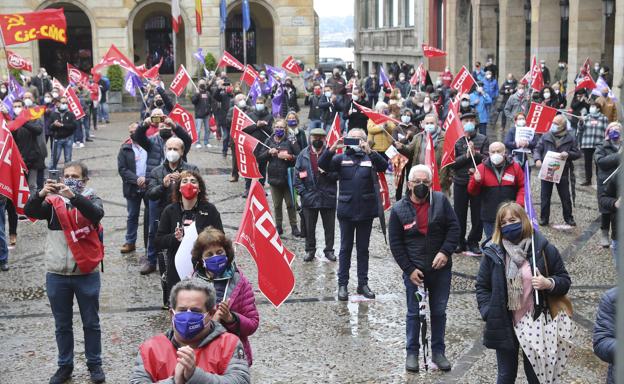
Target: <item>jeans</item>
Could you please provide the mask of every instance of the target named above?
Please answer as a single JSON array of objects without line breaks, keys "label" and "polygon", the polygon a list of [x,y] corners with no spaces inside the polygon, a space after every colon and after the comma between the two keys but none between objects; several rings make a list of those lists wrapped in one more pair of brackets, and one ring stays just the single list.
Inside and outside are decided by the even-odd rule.
[{"label": "jeans", "polygon": [[159,207],[159,202],[155,201],[149,200],[147,206],[148,204],[148,220],[149,224],[148,235],[148,243],[147,256],[148,262],[152,265],[156,265],[157,259],[156,250],[154,244],[154,240],[158,227],[159,220],[161,211]]},{"label": "jeans", "polygon": [[195,124],[197,132],[197,143],[201,142],[200,141],[202,123],[203,123],[204,129],[204,145],[207,145],[209,142],[210,133],[209,122],[210,116],[207,116],[203,118],[195,118]]},{"label": "jeans", "polygon": [[47,272],[46,277],[46,290],[55,322],[55,332],[58,351],[58,366],[73,365],[74,351],[73,316],[73,306],[74,294],[77,300],[83,325],[85,353],[88,365],[101,365],[101,334],[99,312],[100,273],[96,272],[84,275],[76,275],[66,276]]},{"label": "jeans", "polygon": [[304,208],[304,213],[306,233],[305,248],[306,252],[316,252],[316,226],[319,214],[319,212],[321,216],[325,239],[325,245],[324,252],[334,252],[335,225],[336,209],[324,208],[320,209],[308,208]]},{"label": "jeans", "polygon": [[81,119],[77,121],[76,122],[76,127],[75,127],[73,136],[74,142],[78,143],[80,142],[84,143],[84,137],[83,126],[84,120],[88,119],[86,116]]},{"label": "jeans", "polygon": [[276,226],[282,227],[283,221],[283,213],[282,204],[285,200],[289,220],[291,227],[297,227],[297,215],[292,196],[290,189],[288,185],[280,186],[274,186],[272,185],[270,186],[274,209],[274,215]]},{"label": "jeans", "polygon": [[369,245],[372,228],[373,219],[358,221],[354,221],[339,219],[341,241],[339,255],[338,286],[347,286],[349,279],[349,272],[351,265],[351,257],[354,240],[354,231],[355,237],[357,257],[357,267],[358,287],[368,284]]},{"label": "jeans", "polygon": [[99,112],[98,116],[100,122],[109,121],[109,107],[107,103],[108,102],[101,102],[98,107],[98,112]]},{"label": "jeans", "polygon": [[0,264],[5,264],[8,260],[8,246],[6,238],[5,226],[6,216],[6,202],[5,198],[0,198]]},{"label": "jeans", "polygon": [[89,139],[90,137],[90,116],[87,114],[86,114],[81,121],[82,121],[82,128],[84,136],[84,139]]},{"label": "jeans", "polygon": [[[558,193],[561,201],[563,212],[563,217],[566,223],[573,220],[572,209],[572,204],[569,185],[569,180],[567,177],[562,177],[558,185],[556,184]],[[540,216],[542,221],[549,222],[552,191],[555,183],[541,180],[540,203],[541,207]]]},{"label": "jeans", "polygon": [[478,126],[479,133],[480,133],[487,136],[487,122],[485,123],[479,123]]},{"label": "jeans", "polygon": [[484,221],[482,221],[483,229],[485,236],[486,239],[490,239],[492,236],[494,229],[494,222]]},{"label": "jeans", "polygon": [[[149,210],[148,206],[149,204],[147,196],[143,193],[142,193],[137,196],[129,198],[126,198],[128,215],[127,220],[127,229],[125,239],[125,243],[130,244],[136,244],[139,220],[141,204],[142,201],[144,205],[144,213],[143,238],[146,249],[148,245],[149,221]],[[154,259],[154,265],[156,260]]]},{"label": "jeans", "polygon": [[467,243],[470,244],[478,244],[482,236],[482,225],[480,217],[480,204],[481,206],[480,196],[470,196],[467,191],[467,185],[461,185],[454,182],[453,187],[454,210],[460,223],[460,236],[459,243],[460,247],[464,248],[466,243],[465,236],[466,234],[468,209],[470,205],[471,217],[471,230],[468,236]]},{"label": "jeans", "polygon": [[[222,129],[222,152],[223,156],[226,156],[230,145],[230,133],[229,129]],[[233,153],[234,155],[234,150]]]},{"label": "jeans", "polygon": [[[497,384],[514,384],[516,380],[518,365],[518,360],[519,344],[516,338],[514,336],[513,349],[497,349],[496,352],[498,373],[497,374]],[[530,384],[539,384],[539,382],[529,360],[523,352],[523,362],[525,374],[527,377],[527,382]]]},{"label": "jeans", "polygon": [[[619,241],[617,240],[612,240],[611,243],[611,251],[617,270],[619,267],[619,243],[618,245]],[[1,244],[0,242],[0,246],[1,248]],[[1,257],[0,260],[1,262]]]},{"label": "jeans", "polygon": [[[424,283],[429,295],[430,320],[431,338],[431,352],[445,354],[445,346],[446,310],[450,292],[451,278],[451,267],[450,265],[438,270],[433,270],[425,274]],[[420,347],[420,322],[419,303],[416,296],[418,286],[414,285],[407,274],[403,272],[403,278],[406,289],[407,308],[406,321],[406,349],[409,353],[418,354]]]},{"label": "jeans", "polygon": [[71,161],[72,157],[72,152],[73,136],[68,136],[70,137],[59,139],[54,139],[52,163],[50,169],[57,170],[58,161],[60,160],[61,151],[63,151],[64,157],[64,162],[65,164]]}]

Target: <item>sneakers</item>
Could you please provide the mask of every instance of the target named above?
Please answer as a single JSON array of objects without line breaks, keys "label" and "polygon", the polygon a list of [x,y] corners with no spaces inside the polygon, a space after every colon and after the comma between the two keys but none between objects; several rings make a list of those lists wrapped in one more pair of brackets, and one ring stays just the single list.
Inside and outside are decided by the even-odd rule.
[{"label": "sneakers", "polygon": [[90,138],[88,138],[87,137],[86,142],[92,142],[94,141]]},{"label": "sneakers", "polygon": [[0,264],[0,270],[3,272],[5,272],[9,271],[9,267],[7,262],[3,263]]},{"label": "sneakers", "polygon": [[604,248],[609,248],[609,247],[611,243],[609,236],[609,230],[607,229],[601,229],[600,242],[600,246]]},{"label": "sneakers", "polygon": [[147,262],[145,262],[142,266],[140,270],[140,274],[143,275],[148,275],[156,271],[156,266]]},{"label": "sneakers", "polygon": [[573,218],[565,221],[567,225],[574,227],[577,225],[574,219]]},{"label": "sneakers", "polygon": [[478,255],[482,254],[482,252],[478,244],[468,244],[468,251],[474,254]]},{"label": "sneakers", "polygon": [[231,178],[230,176],[229,182],[233,183],[234,182],[238,182],[239,180],[239,178],[237,177],[232,176]]},{"label": "sneakers", "polygon": [[77,148],[78,146],[76,142],[75,141],[72,145],[72,148]]},{"label": "sneakers", "polygon": [[296,225],[291,227],[291,232],[293,237],[302,237],[302,233],[301,233]]},{"label": "sneakers", "polygon": [[205,147],[207,148],[211,148],[214,147],[210,144],[205,144]]},{"label": "sneakers", "polygon": [[130,244],[126,243],[120,248],[120,252],[123,254],[133,252],[136,250],[136,246],[134,244]]},{"label": "sneakers", "polygon": [[201,143],[197,143],[195,146],[196,149],[201,149],[202,147]]},{"label": "sneakers", "polygon": [[66,382],[71,379],[73,370],[73,365],[63,365],[65,366],[60,366],[55,373],[49,380],[49,384],[62,384]]},{"label": "sneakers", "polygon": [[91,382],[98,384],[100,383],[104,383],[105,381],[105,375],[104,373],[101,365],[92,365],[88,367]]},{"label": "sneakers", "polygon": [[80,143],[79,144],[79,148],[84,148],[85,146],[86,145],[82,142]]}]

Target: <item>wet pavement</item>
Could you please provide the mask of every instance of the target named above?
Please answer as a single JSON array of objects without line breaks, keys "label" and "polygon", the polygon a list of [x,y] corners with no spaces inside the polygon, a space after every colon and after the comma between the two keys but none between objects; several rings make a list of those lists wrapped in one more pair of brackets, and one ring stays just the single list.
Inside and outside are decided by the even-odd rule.
[{"label": "wet pavement", "polygon": [[[355,295],[355,282],[350,285],[351,300],[346,303],[336,301],[337,264],[323,259],[319,250],[315,262],[303,263],[304,241],[291,236],[287,228],[283,241],[297,256],[293,264],[297,284],[288,301],[276,311],[257,290],[256,296],[261,318],[259,330],[250,339],[254,353],[253,382],[260,383],[495,383],[496,363],[494,351],[485,349],[481,343],[482,323],[477,308],[473,286],[480,259],[455,254],[446,334],[447,356],[454,366],[450,373],[426,372],[407,374],[404,369],[405,348],[405,293],[401,275],[382,236],[376,220],[371,238],[370,285],[378,297],[372,302]],[[91,171],[90,185],[104,201],[106,215],[104,219],[106,253],[100,301],[104,367],[109,383],[127,383],[140,342],[168,328],[171,322],[166,311],[161,310],[161,289],[158,275],[140,276],[139,268],[144,249],[140,241],[136,253],[121,256],[119,249],[125,240],[126,210],[116,166],[117,149],[127,134],[127,124],[138,116],[134,113],[112,114],[111,123],[96,130],[94,142],[81,149],[74,149],[74,159],[84,159]],[[45,291],[45,273],[43,249],[46,230],[45,223],[19,222],[17,248],[9,252],[11,271],[0,273],[0,378],[0,383],[45,383],[56,369],[56,349],[53,320]],[[574,212],[578,227],[568,229],[545,228],[545,235],[560,249],[573,282],[571,291],[578,328],[577,342],[568,362],[562,383],[604,383],[607,366],[592,353],[591,335],[597,304],[601,294],[616,283],[616,276],[609,250],[598,246],[599,224],[594,187],[577,187],[577,200]],[[205,176],[210,199],[218,208],[228,235],[233,236],[238,228],[245,201],[241,196],[245,183],[228,183],[231,158],[223,159],[220,153],[220,143],[211,137],[212,149],[191,149],[189,161],[199,166]],[[80,318],[75,304],[75,368],[72,383],[88,383]],[[256,270],[252,258],[239,247],[236,261],[256,288]],[[553,194],[552,224],[563,224],[558,196]],[[534,203],[539,207],[539,189],[534,181]],[[321,224],[317,228],[319,245],[323,245]],[[518,382],[526,381],[520,364]],[[336,254],[339,246],[338,227],[336,229]],[[355,277],[355,261],[350,274]],[[576,171],[582,168],[580,160]]]}]

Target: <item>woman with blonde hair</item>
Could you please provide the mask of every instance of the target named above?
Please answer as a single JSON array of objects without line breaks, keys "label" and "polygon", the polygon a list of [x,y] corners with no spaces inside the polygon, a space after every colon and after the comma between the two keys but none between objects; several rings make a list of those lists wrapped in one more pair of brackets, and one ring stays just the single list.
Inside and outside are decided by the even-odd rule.
[{"label": "woman with blonde hair", "polygon": [[[533,230],[532,224],[523,207],[514,202],[506,202],[499,207],[496,217],[492,239],[484,248],[476,285],[476,294],[481,317],[486,322],[484,331],[483,342],[485,347],[496,350],[498,369],[497,384],[515,383],[518,365],[519,338],[524,339],[526,335],[521,333],[528,318],[543,311],[549,297],[563,296],[569,291],[571,281],[559,252],[540,232]],[[537,376],[528,357],[523,342],[523,361],[528,383],[539,384]],[[566,354],[565,350],[557,353],[558,358]],[[536,292],[539,299],[538,303],[535,302]],[[533,251],[535,255],[535,266],[533,262]]]},{"label": "woman with blonde hair", "polygon": [[[396,127],[395,123],[389,122],[378,125],[369,119],[367,125],[368,139],[371,149],[377,152],[386,159],[385,151],[389,148],[392,143],[392,134]],[[375,106],[375,111],[388,116],[390,113],[389,105],[380,101]]]}]

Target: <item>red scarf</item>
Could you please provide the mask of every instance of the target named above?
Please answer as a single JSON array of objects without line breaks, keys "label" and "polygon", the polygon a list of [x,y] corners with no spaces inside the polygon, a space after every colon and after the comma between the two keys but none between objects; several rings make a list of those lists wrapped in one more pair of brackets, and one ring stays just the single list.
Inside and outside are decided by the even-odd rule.
[{"label": "red scarf", "polygon": [[78,209],[74,208],[68,210],[63,198],[57,195],[48,195],[45,200],[53,206],[55,213],[62,228],[69,248],[75,260],[78,267],[82,273],[90,273],[103,260],[104,254],[104,247],[98,235],[99,225],[98,228],[82,215]]}]

